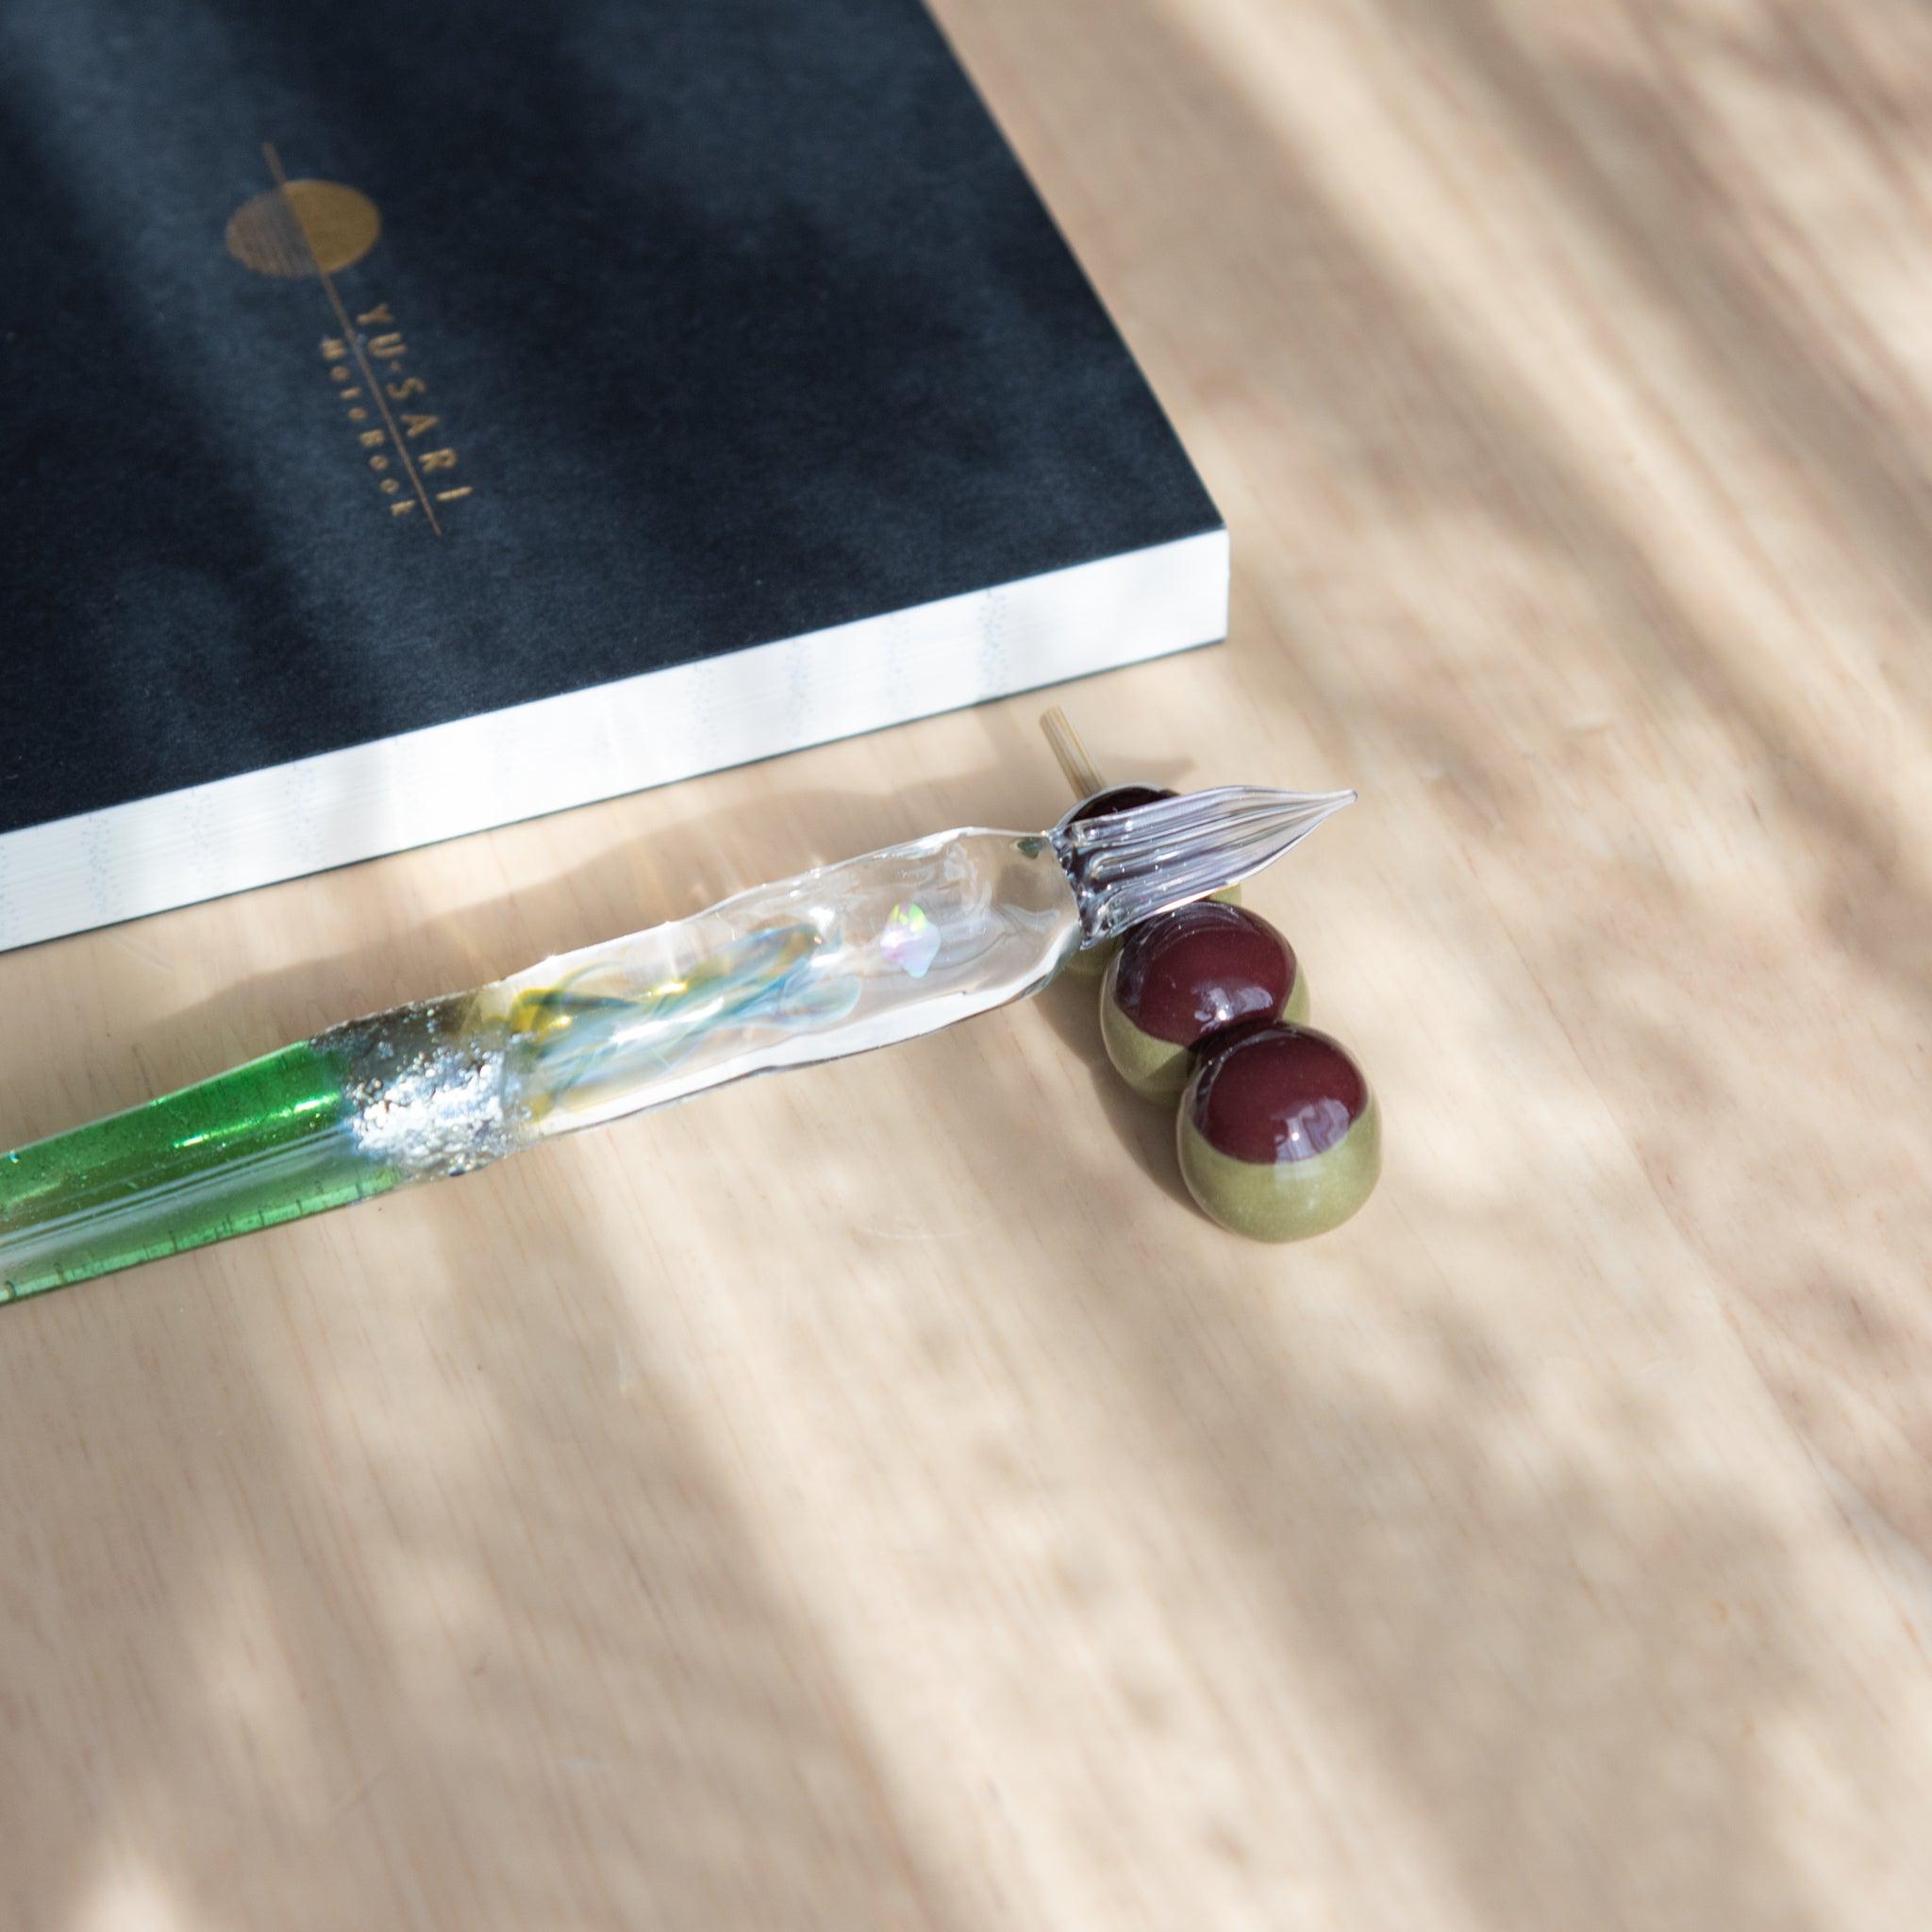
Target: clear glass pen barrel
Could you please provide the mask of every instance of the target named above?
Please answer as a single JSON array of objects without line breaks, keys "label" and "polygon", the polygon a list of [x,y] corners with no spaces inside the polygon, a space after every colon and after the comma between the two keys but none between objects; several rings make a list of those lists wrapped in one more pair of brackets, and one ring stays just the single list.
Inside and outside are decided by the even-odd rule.
[{"label": "clear glass pen barrel", "polygon": [[554,958],[500,982],[361,1019],[110,1118],[0,1156],[0,1301],[19,1298],[428,1179],[460,1174],[552,1137],[673,1101],[749,1074],[882,1047],[1029,994],[1083,943],[1080,911],[1066,872],[1047,837],[971,829],[948,832],[748,891],[693,917]]}]

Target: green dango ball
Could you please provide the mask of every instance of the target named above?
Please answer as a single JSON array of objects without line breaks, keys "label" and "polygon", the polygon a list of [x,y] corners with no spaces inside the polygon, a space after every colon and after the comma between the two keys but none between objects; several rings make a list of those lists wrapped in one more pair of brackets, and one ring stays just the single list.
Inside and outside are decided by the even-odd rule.
[{"label": "green dango ball", "polygon": [[1304,1240],[1335,1228],[1356,1213],[1373,1191],[1380,1173],[1380,1115],[1362,1069],[1339,1041],[1306,1026],[1277,1024],[1239,1031],[1208,1045],[1180,1099],[1176,1130],[1180,1168],[1192,1197],[1210,1217],[1235,1233],[1270,1243]]},{"label": "green dango ball", "polygon": [[1294,952],[1275,927],[1245,908],[1204,899],[1135,925],[1125,936],[1102,982],[1099,1004],[1103,1041],[1113,1066],[1134,1091],[1151,1101],[1170,1101],[1179,1094],[1193,1071],[1193,1054],[1210,1038],[1229,1028],[1307,1016],[1308,992]]}]

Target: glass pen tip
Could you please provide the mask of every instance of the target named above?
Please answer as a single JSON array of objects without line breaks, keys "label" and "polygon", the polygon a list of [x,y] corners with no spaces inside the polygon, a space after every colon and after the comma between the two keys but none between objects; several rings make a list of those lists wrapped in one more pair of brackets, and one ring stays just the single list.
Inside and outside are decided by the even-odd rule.
[{"label": "glass pen tip", "polygon": [[1167,798],[1086,821],[1064,823],[1051,836],[1075,893],[1088,945],[1096,944],[1159,912],[1222,890],[1271,864],[1333,814],[1357,800],[1353,790],[1307,794],[1257,787],[1226,787]]}]

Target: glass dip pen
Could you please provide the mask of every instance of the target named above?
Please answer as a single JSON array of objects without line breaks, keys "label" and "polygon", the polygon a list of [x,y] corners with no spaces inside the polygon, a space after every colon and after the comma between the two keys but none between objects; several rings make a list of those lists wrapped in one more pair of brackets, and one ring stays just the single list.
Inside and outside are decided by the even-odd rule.
[{"label": "glass dip pen", "polygon": [[550,959],[502,981],[357,1020],[142,1106],[0,1156],[0,1301],[9,1301],[426,1180],[461,1174],[554,1137],[680,1099],[732,1079],[894,1044],[1039,991],[1079,949],[1260,870],[1355,796],[1234,787],[1186,794],[1035,835],[973,828],[946,831],[741,892],[697,915]]}]

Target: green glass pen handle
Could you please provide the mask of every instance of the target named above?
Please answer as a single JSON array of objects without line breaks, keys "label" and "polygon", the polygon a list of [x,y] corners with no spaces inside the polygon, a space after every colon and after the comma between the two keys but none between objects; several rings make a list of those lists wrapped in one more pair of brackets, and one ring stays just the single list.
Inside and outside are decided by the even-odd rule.
[{"label": "green glass pen handle", "polygon": [[0,1300],[12,1300],[430,1179],[461,1174],[539,1142],[757,1072],[849,1054],[947,1024],[1037,990],[1082,942],[1074,894],[1045,837],[962,829],[749,891],[699,915],[554,959],[469,992],[404,1007],[336,1028],[177,1092],[0,1157]]}]

